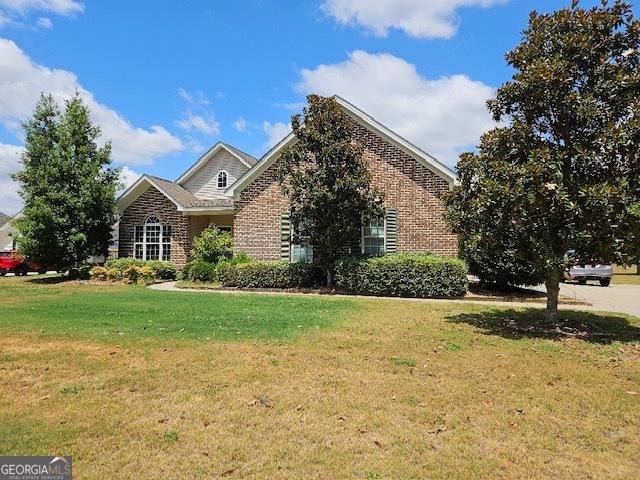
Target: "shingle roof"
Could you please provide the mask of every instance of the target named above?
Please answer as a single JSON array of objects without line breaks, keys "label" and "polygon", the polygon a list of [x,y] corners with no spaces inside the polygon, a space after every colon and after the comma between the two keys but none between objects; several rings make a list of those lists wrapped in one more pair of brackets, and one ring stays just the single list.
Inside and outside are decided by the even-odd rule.
[{"label": "shingle roof", "polygon": [[223,144],[224,146],[235,153],[236,154],[241,157],[246,161],[253,166],[254,165],[259,162],[258,161],[258,160],[252,156],[228,144],[224,143]]},{"label": "shingle roof", "polygon": [[185,208],[212,207],[233,207],[233,199],[224,197],[213,199],[200,199],[180,185],[174,182],[158,177],[147,175],[157,186],[166,195]]},{"label": "shingle roof", "polygon": [[0,213],[0,227],[7,223],[11,218],[11,217],[1,212]]}]

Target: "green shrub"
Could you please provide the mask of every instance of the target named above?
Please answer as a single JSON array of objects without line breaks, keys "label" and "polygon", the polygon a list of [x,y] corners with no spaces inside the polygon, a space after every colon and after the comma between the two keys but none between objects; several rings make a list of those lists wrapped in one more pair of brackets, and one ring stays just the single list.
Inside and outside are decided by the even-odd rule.
[{"label": "green shrub", "polygon": [[500,288],[519,286],[530,286],[537,285],[543,282],[545,278],[544,272],[537,272],[532,265],[516,257],[514,251],[493,247],[484,246],[475,241],[460,242],[460,256],[466,263],[471,274],[477,276],[482,283],[494,285]]},{"label": "green shrub", "polygon": [[146,265],[129,265],[123,272],[123,278],[126,283],[130,284],[134,284],[141,283],[146,284],[151,283],[155,279],[155,275],[153,270],[150,266]]},{"label": "green shrub", "polygon": [[87,264],[82,264],[71,267],[68,272],[68,277],[72,279],[79,280],[86,280],[90,279],[90,275],[91,265]]},{"label": "green shrub", "polygon": [[363,258],[345,259],[337,264],[335,270],[335,282],[337,287],[348,292],[365,295],[411,297],[423,298],[430,297],[453,297],[465,295],[468,286],[466,266],[463,261],[453,258],[442,257],[430,254],[399,254],[365,259]]},{"label": "green shrub", "polygon": [[183,269],[182,278],[193,281],[208,282],[214,282],[218,280],[217,269],[217,264],[196,260],[191,262]]},{"label": "green shrub", "polygon": [[218,273],[218,277],[223,286],[245,288],[308,288],[320,286],[322,279],[322,272],[314,265],[303,263],[291,263],[284,261],[254,261],[247,263],[233,264],[227,263],[221,264]]},{"label": "green shrub", "polygon": [[195,261],[201,261],[216,264],[225,259],[231,259],[233,254],[233,239],[231,234],[227,232],[220,232],[214,224],[204,229],[199,236],[194,239],[190,257]]},{"label": "green shrub", "polygon": [[101,281],[106,281],[107,279],[107,274],[108,270],[104,267],[98,266],[94,266],[90,271],[90,276],[92,280]]},{"label": "green shrub", "polygon": [[108,271],[114,270],[118,273],[112,272],[110,280],[120,280],[125,277],[124,273],[126,269],[132,266],[141,267],[149,267],[153,273],[153,278],[163,280],[171,280],[176,278],[177,268],[172,262],[155,260],[147,261],[131,258],[121,258],[119,259],[109,260],[104,264]]}]

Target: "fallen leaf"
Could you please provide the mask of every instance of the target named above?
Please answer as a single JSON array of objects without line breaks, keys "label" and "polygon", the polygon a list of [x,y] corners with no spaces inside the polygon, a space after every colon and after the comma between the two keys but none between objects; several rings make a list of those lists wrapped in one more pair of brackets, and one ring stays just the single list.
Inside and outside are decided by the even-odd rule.
[{"label": "fallen leaf", "polygon": [[339,416],[338,419],[340,421],[346,421],[346,418],[343,416]]},{"label": "fallen leaf", "polygon": [[629,395],[637,395],[637,392],[633,391],[627,391],[626,393]]},{"label": "fallen leaf", "polygon": [[383,444],[381,442],[377,440],[373,440],[373,442],[377,447],[382,448],[383,448]]},{"label": "fallen leaf", "polygon": [[169,418],[165,418],[158,420],[158,423],[162,423],[161,424],[166,422],[169,421]]},{"label": "fallen leaf", "polygon": [[204,427],[208,427],[210,424],[210,422],[209,421],[205,421],[204,423]]},{"label": "fallen leaf", "polygon": [[225,477],[231,475],[235,470],[235,468],[231,468],[221,473],[221,477]]},{"label": "fallen leaf", "polygon": [[298,405],[294,408],[298,411],[304,410],[303,409],[304,407],[302,405]]}]

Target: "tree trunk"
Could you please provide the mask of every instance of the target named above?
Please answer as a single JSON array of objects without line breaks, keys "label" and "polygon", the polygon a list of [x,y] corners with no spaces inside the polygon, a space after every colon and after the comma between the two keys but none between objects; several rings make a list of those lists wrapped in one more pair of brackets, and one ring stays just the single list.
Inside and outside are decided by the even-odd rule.
[{"label": "tree trunk", "polygon": [[331,268],[327,268],[326,271],[327,288],[332,288],[333,286],[333,281],[332,277]]},{"label": "tree trunk", "polygon": [[558,315],[558,303],[560,284],[560,272],[556,271],[548,275],[545,281],[545,285],[547,292],[547,304],[544,317],[547,323],[552,323],[557,321]]},{"label": "tree trunk", "polygon": [[637,270],[636,274],[639,275],[640,275],[640,259],[637,264]]}]

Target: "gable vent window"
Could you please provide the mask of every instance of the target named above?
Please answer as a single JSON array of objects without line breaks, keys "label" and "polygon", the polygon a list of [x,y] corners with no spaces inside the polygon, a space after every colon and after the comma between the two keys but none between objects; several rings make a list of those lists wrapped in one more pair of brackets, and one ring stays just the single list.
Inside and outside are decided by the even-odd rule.
[{"label": "gable vent window", "polygon": [[217,184],[218,188],[226,188],[227,186],[227,172],[225,171],[221,171],[218,173],[217,180]]},{"label": "gable vent window", "polygon": [[171,225],[163,225],[157,216],[151,214],[145,221],[144,225],[135,226],[134,239],[134,258],[144,260],[160,260],[169,261],[171,257],[171,246],[170,242],[171,236]]}]

